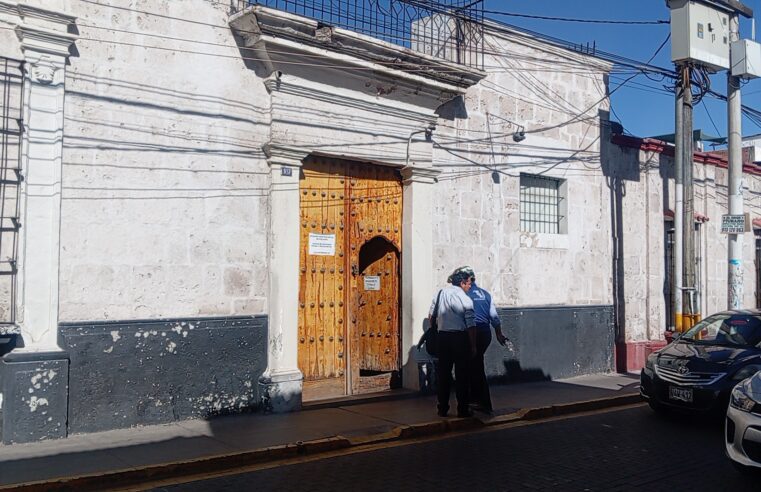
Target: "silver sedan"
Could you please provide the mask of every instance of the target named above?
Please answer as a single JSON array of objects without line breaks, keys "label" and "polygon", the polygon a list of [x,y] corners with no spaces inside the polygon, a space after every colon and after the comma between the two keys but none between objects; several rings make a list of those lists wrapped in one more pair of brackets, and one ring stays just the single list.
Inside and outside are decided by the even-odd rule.
[{"label": "silver sedan", "polygon": [[726,453],[736,467],[743,472],[761,472],[761,371],[737,384],[732,391],[726,418],[726,428],[725,437]]}]

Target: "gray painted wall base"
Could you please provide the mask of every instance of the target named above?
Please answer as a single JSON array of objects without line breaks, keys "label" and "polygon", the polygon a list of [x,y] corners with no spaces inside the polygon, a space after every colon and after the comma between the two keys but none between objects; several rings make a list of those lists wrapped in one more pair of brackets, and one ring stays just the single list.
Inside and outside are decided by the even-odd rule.
[{"label": "gray painted wall base", "polygon": [[91,432],[134,426],[164,423],[191,418],[204,418],[216,415],[257,410],[259,405],[259,379],[266,368],[267,316],[77,323],[61,323],[60,328],[62,344],[71,355],[71,376],[69,428],[70,433]]},{"label": "gray painted wall base", "polygon": [[69,361],[66,352],[12,352],[3,356],[0,368],[2,372],[2,442],[6,444],[32,442],[46,439],[67,437],[67,408]]},{"label": "gray painted wall base", "polygon": [[613,308],[609,305],[579,306],[504,308],[498,309],[504,333],[513,343],[514,351],[510,351],[493,341],[485,355],[485,364],[488,377],[506,382],[521,381],[551,380],[582,375],[614,371],[614,343]]},{"label": "gray painted wall base", "polygon": [[[499,345],[494,338],[485,355],[485,367],[487,376],[490,380],[504,382],[519,382],[551,380],[589,374],[614,372],[614,344],[613,307],[608,305],[592,306],[527,307],[521,308],[499,308],[498,313],[502,323],[502,331],[511,340],[514,350],[509,350]],[[435,372],[430,356],[423,350],[415,352],[415,360],[418,364],[420,387],[422,392],[435,392]]]}]

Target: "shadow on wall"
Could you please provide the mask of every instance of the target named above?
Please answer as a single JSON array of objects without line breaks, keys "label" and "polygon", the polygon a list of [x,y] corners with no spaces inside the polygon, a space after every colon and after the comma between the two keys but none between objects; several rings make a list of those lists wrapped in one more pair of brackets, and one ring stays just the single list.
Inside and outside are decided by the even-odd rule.
[{"label": "shadow on wall", "polygon": [[613,321],[616,356],[616,369],[624,373],[627,369],[626,352],[625,348],[627,329],[625,322],[626,318],[626,305],[624,297],[625,290],[624,229],[624,219],[623,200],[627,192],[627,182],[639,182],[641,178],[640,173],[639,152],[620,148],[611,142],[612,134],[623,132],[623,128],[610,121],[610,112],[600,110],[599,115],[602,141],[601,166],[609,190],[611,238],[612,243],[611,266],[612,273]]}]

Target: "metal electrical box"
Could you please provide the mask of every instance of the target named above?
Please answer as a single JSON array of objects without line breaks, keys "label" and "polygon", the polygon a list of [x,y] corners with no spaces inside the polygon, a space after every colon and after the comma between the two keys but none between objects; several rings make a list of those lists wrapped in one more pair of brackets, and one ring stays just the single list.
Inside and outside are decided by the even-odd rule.
[{"label": "metal electrical box", "polygon": [[731,72],[733,76],[740,77],[748,79],[761,77],[761,44],[752,40],[744,39],[732,43],[731,48]]},{"label": "metal electrical box", "polygon": [[669,0],[668,4],[671,12],[672,54],[672,61],[677,62],[689,61],[713,70],[723,70],[730,69],[729,15],[727,11],[693,0]]}]

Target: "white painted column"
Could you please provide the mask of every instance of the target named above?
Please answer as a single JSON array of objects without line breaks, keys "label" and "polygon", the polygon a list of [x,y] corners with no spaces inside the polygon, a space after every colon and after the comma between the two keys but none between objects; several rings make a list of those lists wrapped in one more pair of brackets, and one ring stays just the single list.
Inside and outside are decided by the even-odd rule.
[{"label": "white painted column", "polygon": [[402,313],[403,383],[406,388],[418,390],[420,383],[417,362],[414,357],[415,347],[423,332],[424,325],[436,286],[433,283],[433,234],[432,217],[435,179],[441,171],[428,167],[409,167],[402,169],[403,186],[402,283]]},{"label": "white painted column", "polygon": [[24,8],[20,5],[24,21],[15,28],[25,60],[24,115],[24,136],[22,144],[22,170],[24,177],[21,191],[22,203],[19,281],[19,325],[25,351],[58,351],[58,322],[61,190],[65,68],[70,48],[77,36],[67,33],[67,26],[75,21],[73,17],[33,8]]},{"label": "white painted column", "polygon": [[264,411],[285,412],[300,409],[302,401],[302,386],[303,376],[298,367],[298,341],[299,247],[300,242],[299,223],[300,210],[299,179],[302,163],[307,153],[301,150],[272,144],[267,144],[264,149],[271,169],[269,234],[268,238],[269,278],[268,367],[259,380]]}]

